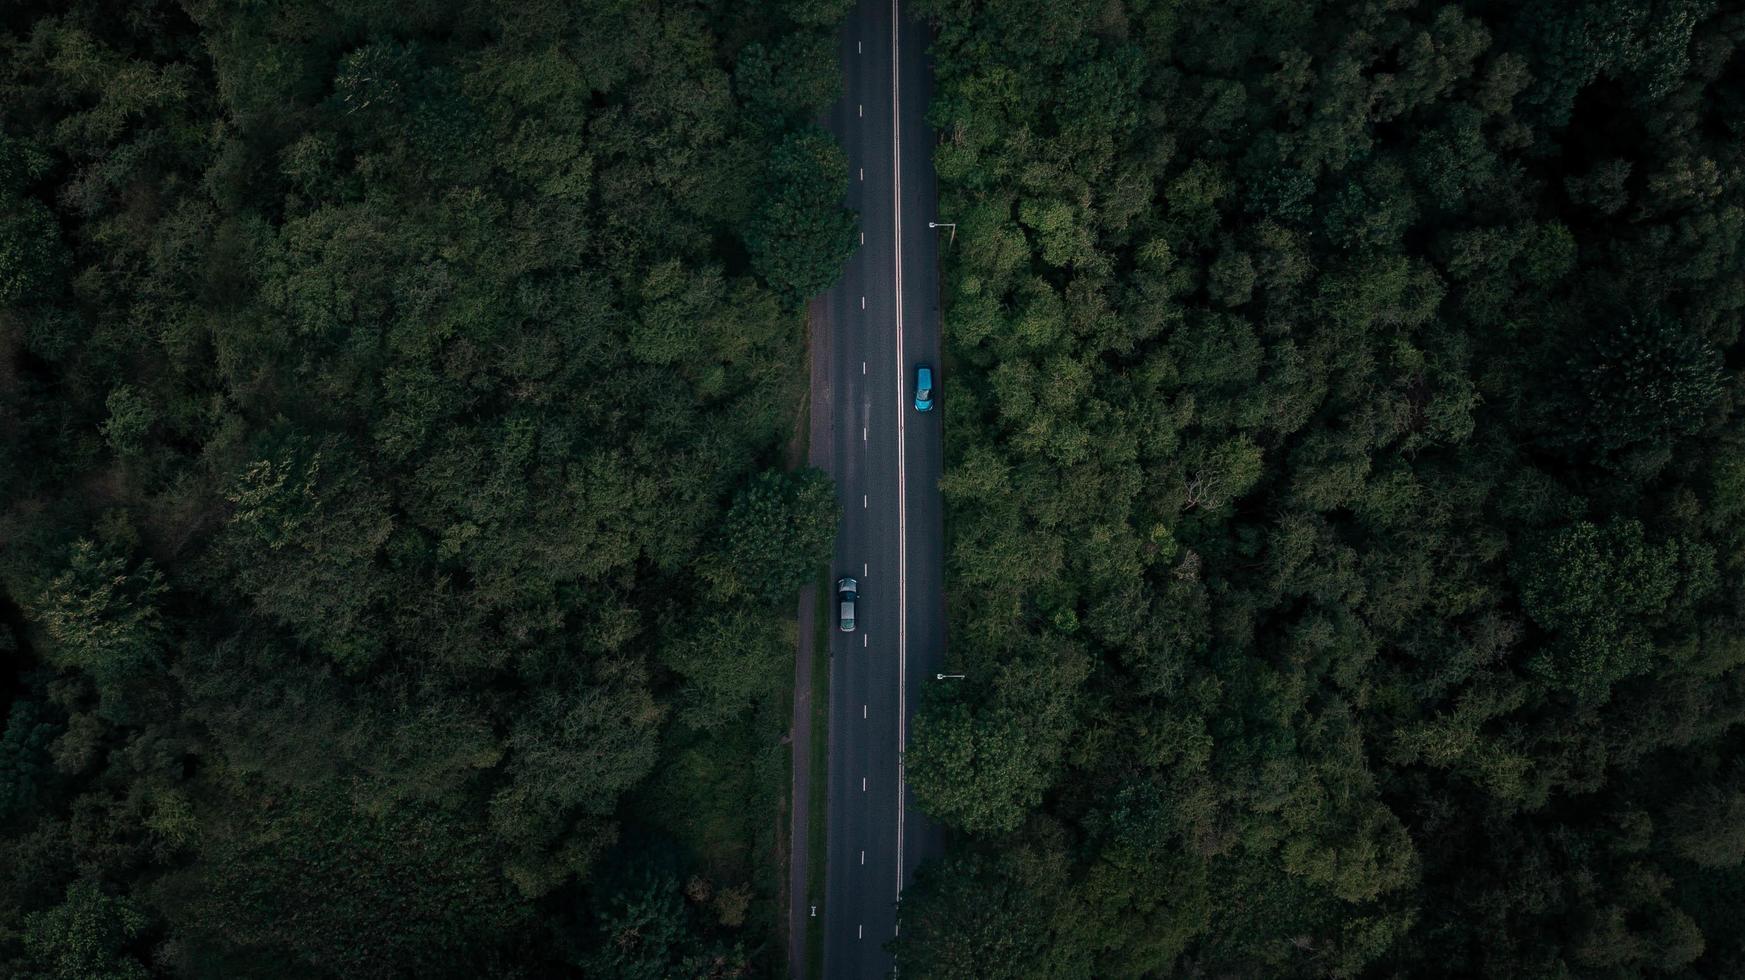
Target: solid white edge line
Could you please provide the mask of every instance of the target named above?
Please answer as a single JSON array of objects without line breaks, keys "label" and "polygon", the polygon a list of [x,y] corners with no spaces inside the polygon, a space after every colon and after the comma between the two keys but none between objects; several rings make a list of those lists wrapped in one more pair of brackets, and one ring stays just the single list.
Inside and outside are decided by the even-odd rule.
[{"label": "solid white edge line", "polygon": [[[904,880],[904,827],[905,789],[903,756],[906,746],[906,514],[905,408],[900,385],[897,406],[898,499],[899,552],[898,573],[899,628],[898,647],[898,739],[896,877],[896,895],[899,904]],[[903,290],[901,198],[900,27],[899,0],[891,0],[892,66],[893,243],[895,262],[895,326],[897,378],[905,377],[905,360],[903,338]]]}]

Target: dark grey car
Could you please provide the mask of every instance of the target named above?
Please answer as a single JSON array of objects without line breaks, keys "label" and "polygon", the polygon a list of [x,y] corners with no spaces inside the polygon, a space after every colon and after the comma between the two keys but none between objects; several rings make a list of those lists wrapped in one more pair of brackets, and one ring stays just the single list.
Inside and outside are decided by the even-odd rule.
[{"label": "dark grey car", "polygon": [[844,577],[838,580],[837,586],[839,599],[839,628],[845,632],[852,632],[855,628],[855,607],[858,595],[858,583],[853,577]]}]

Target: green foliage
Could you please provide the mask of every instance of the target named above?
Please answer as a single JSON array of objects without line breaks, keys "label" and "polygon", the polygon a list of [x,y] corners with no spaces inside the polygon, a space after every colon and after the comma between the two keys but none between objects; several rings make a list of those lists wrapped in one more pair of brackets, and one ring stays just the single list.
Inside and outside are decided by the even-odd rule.
[{"label": "green foliage", "polygon": [[684,678],[678,717],[687,726],[706,731],[719,731],[744,718],[747,711],[777,690],[787,666],[791,663],[795,641],[789,630],[782,629],[767,616],[736,608],[674,625],[660,649],[661,660]]},{"label": "green foliage", "polygon": [[1728,786],[1703,786],[1690,791],[1671,808],[1667,818],[1667,834],[1670,845],[1680,856],[1698,865],[1714,868],[1736,868],[1745,862],[1745,790],[1735,784]]},{"label": "green foliage", "polygon": [[831,479],[821,470],[809,468],[792,472],[770,471],[762,473],[736,494],[721,529],[721,560],[709,573],[714,588],[725,600],[743,596],[759,604],[788,603],[830,558],[840,513]]},{"label": "green foliage", "polygon": [[1012,868],[997,860],[973,855],[924,869],[902,900],[902,931],[893,945],[901,975],[942,980],[948,977],[1000,980],[1027,978],[1070,980],[1094,976],[1081,951],[1061,939],[1066,922],[1050,914],[1021,874],[1033,868]]},{"label": "green foliage", "polygon": [[371,569],[392,531],[385,494],[370,486],[341,442],[331,439],[319,449],[302,440],[269,458],[249,461],[224,494],[232,508],[224,544],[234,576],[233,585],[252,598],[255,610],[294,629],[301,638],[322,650],[344,667],[361,668],[376,656],[381,641],[372,616],[385,590]]},{"label": "green foliage", "polygon": [[1529,665],[1548,681],[1587,696],[1605,692],[1615,681],[1650,670],[1653,647],[1648,629],[1666,609],[1679,584],[1679,549],[1676,543],[1650,544],[1640,522],[1615,520],[1602,527],[1585,522],[1553,532],[1523,547],[1515,569],[1523,606],[1536,623],[1557,635],[1557,642]]},{"label": "green foliage", "polygon": [[53,214],[38,201],[7,195],[4,200],[4,215],[0,217],[0,305],[8,306],[42,296],[52,288],[66,261],[65,252]]},{"label": "green foliage", "polygon": [[971,707],[959,704],[935,710],[916,729],[916,747],[908,755],[908,773],[919,804],[942,819],[971,830],[987,832],[1013,830],[1022,820],[1027,809],[1039,803],[1048,779],[1034,766],[1020,721],[1006,714],[975,713]]},{"label": "green foliage", "polygon": [[[941,294],[955,395],[945,433],[950,658],[967,678],[921,706],[906,759],[917,799],[954,828],[953,853],[904,899],[903,976],[1734,976],[1745,972],[1738,835],[1745,473],[1736,374],[1745,283],[1740,14],[1713,2],[1274,4],[929,0],[939,210],[959,223]],[[838,93],[837,1],[371,6],[305,3],[18,7],[0,40],[0,612],[23,626],[9,660],[49,680],[10,685],[0,753],[0,955],[21,975],[727,975],[776,972],[774,852],[788,634],[780,604],[826,555],[835,502],[817,476],[767,473],[794,430],[804,364],[798,308],[837,274],[855,241],[844,153],[811,123]],[[656,852],[676,863],[628,887],[609,871]]]},{"label": "green foliage", "polygon": [[48,641],[42,653],[55,666],[81,671],[96,685],[106,712],[114,719],[126,715],[126,686],[159,667],[164,638],[159,604],[168,587],[149,558],[130,566],[129,559],[83,538],[68,550],[64,571],[57,575],[36,599],[36,613]]},{"label": "green foliage", "polygon": [[489,810],[492,829],[511,852],[506,858],[507,874],[530,899],[544,894],[574,875],[585,874],[600,850],[612,841],[612,826],[608,819],[621,795],[643,778],[654,764],[658,748],[654,733],[663,712],[648,692],[638,664],[601,663],[586,683],[552,684],[531,701],[514,723],[507,740],[509,782],[492,797]]},{"label": "green foliage", "polygon": [[641,980],[712,980],[745,975],[749,964],[744,950],[721,941],[702,939],[677,878],[650,869],[634,874],[598,901],[593,911],[589,949],[572,960],[586,975]]},{"label": "green foliage", "polygon": [[828,134],[814,127],[789,134],[772,151],[763,200],[754,223],[747,230],[745,239],[755,270],[778,296],[795,307],[833,282],[855,247],[855,215],[838,205],[847,189],[848,169],[847,159]]},{"label": "green foliage", "polygon": [[720,881],[708,911],[678,924],[691,948],[744,949],[696,974],[773,974],[778,876],[773,830],[786,786],[781,739],[794,588],[827,556],[836,507],[827,479],[766,471],[787,453],[804,400],[802,301],[835,277],[852,236],[843,153],[812,122],[840,93],[835,0],[765,7],[733,0],[674,7],[645,2],[359,7],[308,0],[261,8],[201,2],[144,6],[123,17],[94,5],[9,9],[0,56],[0,618],[21,627],[0,679],[0,973],[32,975],[18,933],[29,915],[53,908],[76,876],[125,892],[161,928],[126,945],[154,976],[555,976],[586,956],[554,922],[593,893],[596,875],[651,848],[650,826],[680,839],[674,879]]},{"label": "green foliage", "polygon": [[1738,628],[1738,345],[1745,290],[1740,228],[1739,17],[1709,3],[1167,4],[931,1],[940,210],[958,221],[957,243],[944,253],[943,338],[956,382],[943,474],[951,666],[967,680],[921,705],[905,760],[917,803],[954,830],[952,855],[904,898],[902,976],[1559,976],[1739,973],[1745,954],[1723,923],[1740,894],[1722,765],[1745,721]]},{"label": "green foliage", "polygon": [[19,699],[7,711],[4,733],[0,735],[0,822],[32,809],[53,772],[48,750],[60,727],[50,721],[45,707],[38,701]]},{"label": "green foliage", "polygon": [[301,970],[382,976],[390,963],[414,970],[450,970],[495,945],[524,922],[529,910],[516,900],[495,862],[489,839],[463,819],[425,806],[391,805],[368,810],[349,804],[327,788],[305,793],[261,793],[239,784],[211,802],[213,810],[204,816],[197,860],[154,887],[153,897],[187,941],[189,962],[229,949],[253,950]]},{"label": "green foliage", "polygon": [[28,975],[49,980],[142,980],[152,975],[128,950],[128,946],[141,937],[148,925],[147,917],[129,898],[107,896],[95,882],[82,880],[69,887],[64,900],[55,908],[33,913],[26,918],[23,939]]},{"label": "green foliage", "polygon": [[1077,695],[1090,666],[1074,646],[1038,644],[1036,650],[1000,666],[992,695],[979,706],[944,699],[917,721],[914,745],[906,757],[906,772],[919,804],[957,826],[977,832],[1011,831],[1017,827],[1026,811],[1036,806],[1057,777],[1059,763],[1073,735]]},{"label": "green foliage", "polygon": [[828,27],[841,21],[852,6],[850,0],[782,0],[778,6],[783,15],[800,24]]},{"label": "green foliage", "polygon": [[124,385],[114,390],[107,399],[109,417],[102,427],[103,434],[113,450],[124,457],[137,456],[143,452],[147,435],[155,420],[155,415],[150,406],[132,386]]},{"label": "green foliage", "polygon": [[1719,354],[1701,337],[1663,314],[1625,320],[1598,331],[1573,365],[1581,398],[1579,415],[1591,444],[1602,450],[1613,450],[1644,442],[1659,443],[1676,436],[1688,436],[1698,431],[1723,391]]},{"label": "green foliage", "polygon": [[841,73],[834,51],[835,39],[829,35],[797,33],[785,36],[772,50],[755,41],[740,52],[734,74],[734,83],[752,118],[777,130],[798,128],[822,115],[840,95],[843,85]]}]

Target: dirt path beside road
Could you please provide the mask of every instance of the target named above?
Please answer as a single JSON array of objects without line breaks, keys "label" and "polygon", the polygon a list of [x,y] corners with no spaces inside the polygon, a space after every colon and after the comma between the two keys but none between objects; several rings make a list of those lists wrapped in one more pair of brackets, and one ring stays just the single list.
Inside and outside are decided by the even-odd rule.
[{"label": "dirt path beside road", "polygon": [[[813,778],[823,776],[811,772],[814,704],[812,699],[817,607],[816,585],[801,589],[797,614],[797,639],[790,744],[792,760],[788,882],[789,908],[788,939],[789,975],[796,980],[806,980],[806,942],[811,908],[821,902],[821,896],[810,895],[810,821]],[[808,347],[811,359],[807,464],[826,469],[832,449],[832,394],[829,387],[828,365],[830,332],[823,302],[814,300],[808,308]]]}]

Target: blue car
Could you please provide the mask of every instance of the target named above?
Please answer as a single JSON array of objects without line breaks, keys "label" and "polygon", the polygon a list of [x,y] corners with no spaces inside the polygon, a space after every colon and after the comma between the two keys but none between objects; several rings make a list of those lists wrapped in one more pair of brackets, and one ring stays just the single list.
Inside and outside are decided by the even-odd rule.
[{"label": "blue car", "polygon": [[933,384],[931,368],[925,364],[917,366],[916,373],[914,407],[917,411],[924,412],[931,411],[933,404]]}]

